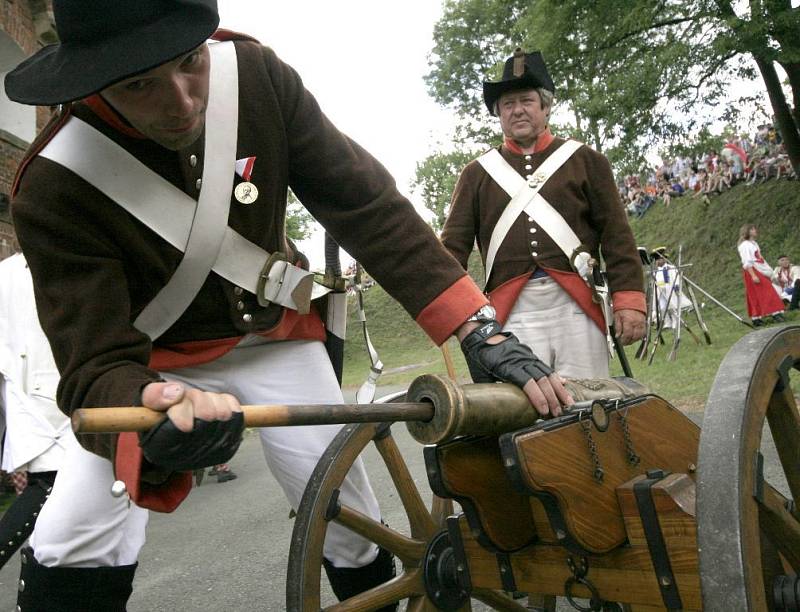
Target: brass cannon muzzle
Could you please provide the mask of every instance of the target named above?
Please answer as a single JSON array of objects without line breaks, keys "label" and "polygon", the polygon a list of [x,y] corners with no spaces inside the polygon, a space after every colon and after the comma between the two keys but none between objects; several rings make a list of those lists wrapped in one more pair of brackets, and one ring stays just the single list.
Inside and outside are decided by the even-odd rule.
[{"label": "brass cannon muzzle", "polygon": [[[523,391],[514,385],[489,383],[458,385],[447,379],[432,375],[423,375],[413,381],[406,394],[406,400],[411,403],[421,403],[430,402],[434,408],[432,419],[425,421],[407,421],[407,427],[413,438],[422,444],[438,444],[462,435],[488,435],[504,433],[530,426],[540,418]],[[565,386],[576,401],[582,403],[601,399],[606,400],[623,399],[647,394],[648,390],[645,386],[629,378],[588,380],[580,379],[567,380]]]}]

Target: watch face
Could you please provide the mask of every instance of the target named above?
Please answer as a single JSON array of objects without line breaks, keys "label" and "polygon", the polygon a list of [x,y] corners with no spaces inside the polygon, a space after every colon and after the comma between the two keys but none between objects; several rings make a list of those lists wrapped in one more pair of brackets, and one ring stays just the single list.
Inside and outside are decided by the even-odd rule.
[{"label": "watch face", "polygon": [[494,308],[490,305],[485,305],[478,311],[478,315],[482,318],[487,319],[494,319],[496,316],[496,312]]},{"label": "watch face", "polygon": [[467,319],[467,321],[480,321],[480,322],[492,320],[496,319],[496,312],[494,308],[490,305],[486,305],[481,307],[477,312]]}]

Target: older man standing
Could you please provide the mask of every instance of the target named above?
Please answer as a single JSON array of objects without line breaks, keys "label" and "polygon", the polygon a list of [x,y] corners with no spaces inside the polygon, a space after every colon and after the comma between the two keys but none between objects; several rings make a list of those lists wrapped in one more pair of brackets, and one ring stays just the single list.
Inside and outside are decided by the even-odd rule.
[{"label": "older man standing", "polygon": [[[641,265],[608,160],[584,144],[552,136],[548,126],[555,88],[539,52],[524,54],[520,48],[506,61],[501,81],[483,83],[484,100],[491,115],[498,115],[505,142],[464,167],[455,189],[442,240],[465,268],[476,238],[486,273],[486,288],[499,320],[560,374],[572,377],[603,377],[608,375],[608,324],[624,345],[643,337],[646,312]],[[596,284],[601,253],[607,269],[607,287]],[[609,291],[614,310],[604,313],[601,303],[604,291]]]}]

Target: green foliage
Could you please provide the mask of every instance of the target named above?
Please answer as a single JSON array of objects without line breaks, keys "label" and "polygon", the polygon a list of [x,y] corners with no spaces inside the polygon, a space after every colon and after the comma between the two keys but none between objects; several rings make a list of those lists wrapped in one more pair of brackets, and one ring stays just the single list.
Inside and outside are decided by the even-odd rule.
[{"label": "green foliage", "polygon": [[285,225],[286,227],[286,234],[289,239],[296,242],[306,239],[310,236],[315,220],[303,206],[291,190],[288,193]]},{"label": "green foliage", "polygon": [[433,38],[436,42],[430,58],[433,69],[426,79],[430,94],[441,104],[448,105],[461,114],[465,122],[475,124],[470,131],[480,133],[480,126],[486,127],[492,123],[487,121],[487,114],[483,105],[480,83],[497,61],[496,50],[507,42],[507,35],[512,29],[520,13],[520,6],[526,4],[517,0],[444,0],[444,15],[434,28]]},{"label": "green foliage", "polygon": [[[644,150],[654,145],[665,146],[722,117],[733,124],[741,119],[739,102],[723,104],[732,81],[744,79],[746,91],[742,99],[763,97],[763,86],[751,61],[754,54],[785,64],[796,61],[800,53],[800,9],[780,0],[751,2],[749,10],[737,15],[730,0],[527,0],[448,0],[434,32],[435,45],[430,57],[431,72],[425,77],[429,92],[438,102],[454,109],[462,119],[461,134],[466,139],[483,139],[493,123],[482,104],[482,81],[498,79],[504,62],[516,46],[543,52],[568,124],[565,130],[605,153],[620,172],[640,167]],[[737,10],[749,8],[737,2]]]},{"label": "green foliage", "polygon": [[452,195],[458,176],[462,169],[474,156],[467,152],[456,151],[449,153],[436,153],[429,156],[422,161],[417,163],[412,187],[422,198],[424,204],[434,215],[431,225],[436,232],[440,231],[444,224]]},{"label": "green foliage", "polygon": [[662,153],[662,157],[666,159],[673,159],[676,155],[689,156],[696,159],[700,159],[704,154],[713,149],[719,153],[725,143],[727,135],[733,135],[733,130],[726,130],[726,133],[722,135],[713,135],[707,127],[703,127],[699,132],[695,138],[683,142],[679,142],[668,147]]}]

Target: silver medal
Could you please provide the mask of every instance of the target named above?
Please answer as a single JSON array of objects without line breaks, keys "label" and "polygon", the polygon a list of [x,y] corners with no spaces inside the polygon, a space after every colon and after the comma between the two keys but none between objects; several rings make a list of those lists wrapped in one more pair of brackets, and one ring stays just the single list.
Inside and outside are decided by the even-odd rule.
[{"label": "silver medal", "polygon": [[252,183],[248,181],[237,184],[234,190],[234,194],[237,201],[244,204],[249,204],[254,202],[258,197],[258,188]]}]

